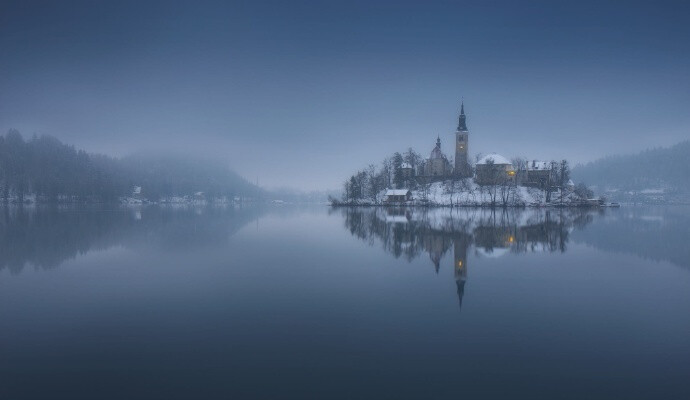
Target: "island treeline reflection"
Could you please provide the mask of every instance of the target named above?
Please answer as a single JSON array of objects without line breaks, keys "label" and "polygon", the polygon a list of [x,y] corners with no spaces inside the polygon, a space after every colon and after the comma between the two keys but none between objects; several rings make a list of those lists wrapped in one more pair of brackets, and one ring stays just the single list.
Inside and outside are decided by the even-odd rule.
[{"label": "island treeline reflection", "polygon": [[116,246],[123,246],[131,249],[153,247],[168,251],[182,251],[201,246],[216,246],[221,244],[242,227],[256,219],[261,212],[259,208],[235,209],[231,207],[159,207],[155,206],[139,208],[88,206],[64,207],[2,207],[0,221],[0,271],[8,270],[12,273],[18,273],[27,266],[43,269],[55,268],[68,260],[91,251],[103,250]]},{"label": "island treeline reflection", "polygon": [[343,215],[346,227],[352,235],[372,245],[380,245],[387,252],[398,258],[403,258],[410,261],[426,253],[438,274],[444,254],[452,251],[452,264],[460,306],[468,276],[468,253],[473,250],[477,255],[491,257],[509,253],[550,252],[566,252],[571,232],[575,229],[581,229],[593,221],[595,212],[584,209],[535,210],[505,209],[496,210],[472,208],[449,209],[409,208],[355,208],[338,209]]}]

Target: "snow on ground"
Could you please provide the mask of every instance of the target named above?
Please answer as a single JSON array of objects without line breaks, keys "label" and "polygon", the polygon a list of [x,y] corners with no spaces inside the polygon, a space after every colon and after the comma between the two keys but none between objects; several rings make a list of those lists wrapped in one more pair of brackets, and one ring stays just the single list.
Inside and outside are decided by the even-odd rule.
[{"label": "snow on ground", "polygon": [[[467,181],[463,187],[459,186],[454,190],[450,190],[450,186],[442,182],[436,182],[431,184],[428,190],[422,189],[417,189],[412,192],[414,203],[427,203],[430,205],[440,205],[481,206],[495,204],[501,205],[504,204],[511,206],[545,205],[545,193],[539,189],[522,186],[496,187],[490,188],[482,187],[471,181]],[[553,201],[560,198],[557,192],[551,195]],[[567,203],[571,199],[565,198]]]},{"label": "snow on ground", "polygon": [[[571,191],[565,190],[562,200],[559,189],[551,193],[551,201],[547,204],[545,192],[537,188],[522,186],[495,186],[491,187],[477,185],[472,179],[464,181],[456,181],[451,184],[447,182],[436,182],[411,190],[412,200],[403,204],[410,206],[463,206],[468,207],[505,206],[516,207],[558,205],[582,205],[583,199]],[[376,202],[369,199],[364,199],[342,203],[332,202],[337,205],[358,205],[365,206],[381,204],[385,204],[384,200],[390,189],[386,189],[378,193]],[[403,193],[407,189],[399,191]]]}]

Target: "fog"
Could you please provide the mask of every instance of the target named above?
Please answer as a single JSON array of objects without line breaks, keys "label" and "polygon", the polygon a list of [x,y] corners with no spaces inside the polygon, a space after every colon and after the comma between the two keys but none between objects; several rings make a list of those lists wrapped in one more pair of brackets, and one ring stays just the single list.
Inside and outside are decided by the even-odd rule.
[{"label": "fog", "polygon": [[120,156],[146,151],[207,155],[224,158],[237,173],[266,187],[288,186],[306,190],[338,188],[351,172],[411,146],[427,157],[438,134],[449,152],[462,97],[467,111],[471,154],[493,152],[533,159],[568,159],[573,165],[611,154],[630,153],[658,146],[668,146],[690,137],[690,28],[686,20],[690,6],[668,3],[579,2],[568,6],[544,2],[440,2],[432,5],[419,2],[260,2],[110,2],[65,2],[5,1],[0,9],[0,133],[16,128],[26,136],[48,134],[88,151]]}]

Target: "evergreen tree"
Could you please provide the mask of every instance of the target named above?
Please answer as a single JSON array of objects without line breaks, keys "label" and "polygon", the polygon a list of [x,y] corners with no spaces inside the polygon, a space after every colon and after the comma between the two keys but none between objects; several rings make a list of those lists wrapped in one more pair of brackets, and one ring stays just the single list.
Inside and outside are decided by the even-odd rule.
[{"label": "evergreen tree", "polygon": [[396,188],[402,188],[404,184],[404,178],[402,170],[402,165],[404,161],[402,156],[399,152],[395,152],[392,158],[393,170],[393,183]]}]

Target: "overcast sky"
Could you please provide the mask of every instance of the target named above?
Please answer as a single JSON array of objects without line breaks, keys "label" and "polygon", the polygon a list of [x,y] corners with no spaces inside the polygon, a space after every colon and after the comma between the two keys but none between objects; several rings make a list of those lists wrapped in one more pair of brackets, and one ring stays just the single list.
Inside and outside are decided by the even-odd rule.
[{"label": "overcast sky", "polygon": [[142,1],[0,1],[0,130],[19,129],[25,136],[48,133],[80,148],[119,156],[145,149],[225,156],[232,167],[245,177],[269,187],[288,186],[306,189],[335,188],[354,170],[411,146],[427,157],[439,135],[449,156],[461,98],[465,98],[471,153],[496,151],[504,155],[585,162],[608,154],[633,152],[652,147],[670,145],[690,137],[690,7],[680,2],[568,1],[520,2],[334,1],[220,2]]}]

